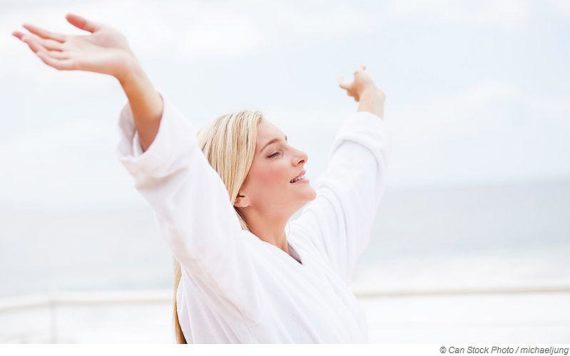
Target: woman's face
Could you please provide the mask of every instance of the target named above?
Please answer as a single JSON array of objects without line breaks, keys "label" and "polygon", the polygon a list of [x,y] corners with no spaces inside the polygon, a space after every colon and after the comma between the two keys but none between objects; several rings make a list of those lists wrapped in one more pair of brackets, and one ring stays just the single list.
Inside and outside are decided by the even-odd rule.
[{"label": "woman's face", "polygon": [[294,183],[289,182],[302,173],[308,160],[307,154],[289,145],[285,134],[266,120],[258,124],[256,150],[253,162],[247,177],[240,191],[240,195],[245,195],[245,203],[256,210],[267,212],[281,216],[285,214],[292,215],[309,201],[315,199],[316,193],[305,174],[305,180]]}]

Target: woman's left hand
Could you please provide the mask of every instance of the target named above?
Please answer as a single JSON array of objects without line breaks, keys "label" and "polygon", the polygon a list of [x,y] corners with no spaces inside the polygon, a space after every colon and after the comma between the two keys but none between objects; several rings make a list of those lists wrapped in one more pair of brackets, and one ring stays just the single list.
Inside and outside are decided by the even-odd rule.
[{"label": "woman's left hand", "polygon": [[348,96],[353,97],[356,102],[359,102],[362,95],[365,91],[370,90],[380,91],[375,85],[372,79],[366,71],[366,65],[361,65],[354,71],[354,78],[353,82],[345,81],[339,75],[338,81],[339,85],[342,89],[346,90]]}]

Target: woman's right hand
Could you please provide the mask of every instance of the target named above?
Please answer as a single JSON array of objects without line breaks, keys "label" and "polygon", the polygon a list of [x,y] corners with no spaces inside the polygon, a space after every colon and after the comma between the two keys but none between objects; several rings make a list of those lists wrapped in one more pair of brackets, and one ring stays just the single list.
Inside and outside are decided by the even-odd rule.
[{"label": "woman's right hand", "polygon": [[66,14],[66,20],[74,26],[90,33],[89,35],[68,35],[51,32],[29,24],[22,25],[30,32],[24,33],[14,30],[13,35],[28,45],[33,52],[46,64],[58,70],[76,70],[93,72],[111,75],[121,81],[129,74],[129,70],[136,59],[128,44],[126,37],[118,31],[106,25],[89,20],[74,14]]}]

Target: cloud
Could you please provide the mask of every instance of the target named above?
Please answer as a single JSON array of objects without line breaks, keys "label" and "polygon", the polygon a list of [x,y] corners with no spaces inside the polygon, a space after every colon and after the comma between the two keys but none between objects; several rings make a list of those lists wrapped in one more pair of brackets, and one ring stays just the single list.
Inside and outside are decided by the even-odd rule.
[{"label": "cloud", "polygon": [[55,125],[49,128],[33,129],[10,139],[0,142],[0,161],[8,174],[4,175],[1,180],[0,201],[16,206],[41,204],[46,207],[71,206],[78,203],[84,206],[105,203],[121,204],[137,200],[127,175],[121,170],[115,156],[115,149],[117,142],[117,132],[113,130],[114,125],[101,121],[100,122],[79,119],[75,122],[69,121],[62,125]]},{"label": "cloud", "polygon": [[253,0],[236,2],[224,1],[219,2],[183,1],[172,1],[164,3],[145,3],[143,8],[138,4],[137,18],[132,26],[145,35],[140,37],[134,32],[129,35],[135,39],[138,48],[144,51],[156,53],[162,49],[169,50],[186,58],[194,58],[198,56],[233,55],[248,55],[273,46],[279,47],[292,43],[306,43],[317,38],[335,38],[356,33],[368,33],[376,31],[379,25],[378,19],[371,9],[360,8],[340,1],[325,2],[315,1],[300,2],[278,1],[266,2]]},{"label": "cloud", "polygon": [[570,144],[567,139],[570,135],[570,105],[567,97],[536,97],[508,82],[491,80],[480,82],[452,95],[442,96],[430,96],[428,100],[412,109],[394,108],[387,107],[386,116],[392,127],[395,145],[392,172],[392,179],[401,185],[456,182],[497,181],[570,177],[570,153]]},{"label": "cloud", "polygon": [[451,23],[472,26],[485,26],[489,25],[502,27],[511,29],[519,27],[527,23],[529,15],[529,6],[528,1],[522,0],[491,0],[469,1],[459,1],[447,0],[435,2],[427,0],[393,0],[390,4],[388,11],[394,16],[399,19],[412,20],[426,23],[447,24]]},{"label": "cloud", "polygon": [[[465,26],[502,26],[502,17],[523,25],[527,16],[526,3],[504,2],[460,6],[446,1],[446,12],[425,3],[414,4],[407,2],[383,6],[361,7],[357,3],[312,1],[297,3],[282,1],[198,2],[105,1],[55,4],[40,2],[33,6],[13,5],[9,11],[0,14],[0,28],[6,36],[24,20],[59,32],[80,33],[65,21],[64,14],[70,10],[121,29],[148,64],[145,68],[157,86],[166,88],[187,112],[223,110],[231,103],[241,107],[243,103],[274,102],[262,111],[291,137],[292,144],[310,154],[309,168],[313,179],[323,170],[333,135],[345,113],[355,108],[352,100],[331,104],[328,88],[319,84],[312,66],[336,68],[354,53],[344,52],[324,64],[306,59],[288,69],[290,57],[260,56],[240,62],[234,59],[273,46],[324,44],[330,38],[339,49],[386,25],[391,16],[395,22],[444,21],[451,30]],[[508,178],[523,179],[530,177],[570,175],[569,136],[570,98],[562,93],[545,97],[535,97],[511,83],[497,80],[484,80],[447,95],[444,81],[435,84],[434,90],[419,97],[414,94],[389,92],[385,116],[395,138],[389,178],[394,185],[465,180],[472,181]],[[4,66],[0,70],[0,97],[6,97],[5,110],[12,119],[3,121],[0,160],[9,173],[2,176],[0,200],[56,203],[134,201],[138,198],[129,178],[114,156],[115,145],[114,120],[124,96],[113,80],[91,73],[62,74],[44,65],[13,37],[13,41],[0,41],[0,47],[6,55]],[[244,93],[260,82],[246,77],[242,73],[255,73],[255,67],[267,65],[267,80],[286,84],[296,76],[310,79],[310,86],[274,85],[263,98]],[[294,106],[292,91],[316,98],[310,105]],[[202,67],[185,68],[196,58],[212,59],[209,69],[201,71]],[[210,72],[218,70],[217,63],[232,68],[210,82]],[[227,90],[221,100],[219,94],[226,81],[236,83],[237,93]],[[181,80],[182,75],[190,76],[190,72],[198,72],[193,86]],[[240,66],[234,70],[235,63],[251,63],[254,69]],[[402,88],[413,86],[413,82],[404,77]],[[169,59],[183,59],[170,67]],[[374,53],[379,49],[373,46],[364,50]],[[320,105],[326,110],[313,110]],[[394,66],[400,58],[393,57]],[[205,95],[195,95],[201,89]]]},{"label": "cloud", "polygon": [[[32,7],[20,7],[14,6],[0,17],[1,21],[0,30],[9,34],[24,22],[30,22],[53,31],[72,34],[86,34],[67,23],[63,16],[68,12],[74,12],[93,20],[105,23],[118,29],[126,35],[136,53],[146,58],[195,59],[201,57],[250,55],[270,46],[281,46],[291,42],[304,43],[312,38],[324,36],[333,37],[344,36],[354,33],[365,33],[375,31],[378,27],[378,20],[371,11],[338,1],[323,3],[319,1],[298,2],[278,1],[271,2],[253,1],[232,2],[228,1],[170,1],[166,2],[125,0],[127,1],[80,2],[72,5],[68,3],[39,3]],[[14,38],[11,42],[0,41],[0,49],[9,55],[20,55],[22,44]]]},{"label": "cloud", "polygon": [[553,12],[555,15],[563,17],[570,17],[570,2],[566,0],[549,0],[548,2],[550,3],[554,11]]},{"label": "cloud", "polygon": [[520,90],[511,84],[499,81],[482,81],[451,95],[427,97],[424,102],[413,108],[395,108],[391,115],[400,118],[394,121],[395,129],[402,132],[402,137],[411,142],[429,143],[445,137],[463,136],[473,134],[480,134],[482,130],[487,131],[494,130],[499,131],[504,128],[497,125],[510,124],[510,120],[501,112],[501,106],[511,105],[520,98]]}]

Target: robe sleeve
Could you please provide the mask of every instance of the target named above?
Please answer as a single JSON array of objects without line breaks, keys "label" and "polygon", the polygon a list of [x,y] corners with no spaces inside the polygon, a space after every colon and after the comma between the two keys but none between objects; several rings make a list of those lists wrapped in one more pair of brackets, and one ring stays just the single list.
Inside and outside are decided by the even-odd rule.
[{"label": "robe sleeve", "polygon": [[161,233],[176,259],[191,278],[208,290],[213,290],[223,303],[243,317],[252,316],[259,304],[257,291],[260,286],[254,267],[250,245],[246,239],[250,238],[242,229],[226,188],[220,176],[211,166],[198,145],[196,137],[197,130],[169,100],[164,94],[160,92],[164,107],[158,132],[152,144],[143,153],[135,126],[131,109],[127,101],[121,112],[119,118],[120,141],[117,147],[118,158],[133,178],[135,187],[152,208]]},{"label": "robe sleeve", "polygon": [[327,167],[315,185],[317,196],[302,209],[300,214],[290,223],[303,233],[328,260],[334,269],[347,283],[351,280],[354,269],[359,258],[369,243],[377,212],[383,195],[385,184],[385,175],[391,151],[391,136],[383,119],[369,112],[356,112],[343,121],[335,137],[330,153]]}]

